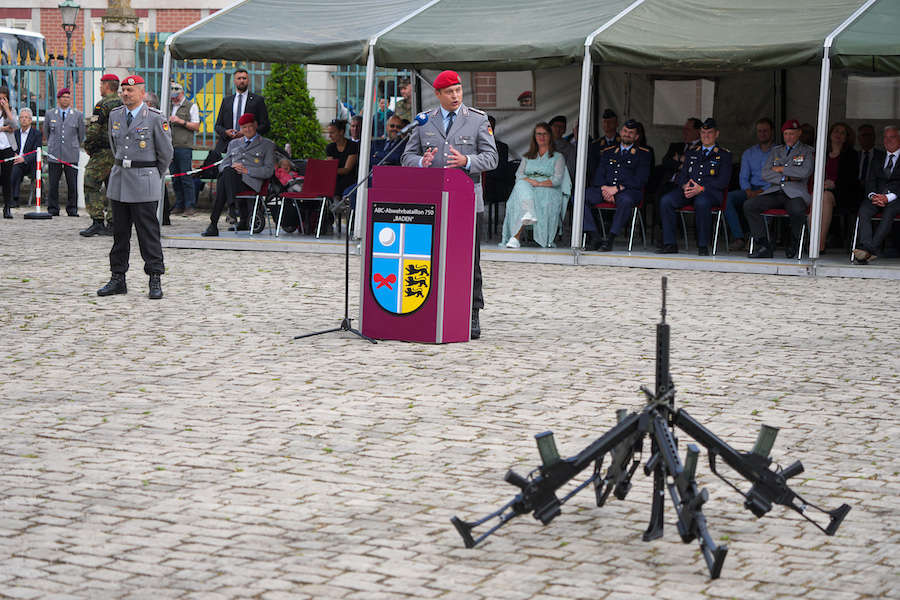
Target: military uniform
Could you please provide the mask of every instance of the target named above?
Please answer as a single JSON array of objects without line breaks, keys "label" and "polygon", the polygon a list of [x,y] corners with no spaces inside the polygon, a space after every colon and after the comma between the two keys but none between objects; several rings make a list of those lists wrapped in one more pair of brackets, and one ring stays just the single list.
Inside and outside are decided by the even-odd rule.
[{"label": "military uniform", "polygon": [[606,202],[602,194],[601,187],[611,185],[620,187],[615,196],[615,212],[610,230],[611,235],[619,234],[631,216],[634,208],[640,204],[643,194],[643,190],[649,178],[652,165],[650,149],[633,144],[624,150],[620,145],[607,148],[601,154],[599,164],[590,186],[585,191],[584,232],[597,232],[597,220],[601,217],[595,206]]},{"label": "military uniform", "polygon": [[122,102],[116,93],[112,93],[105,96],[96,103],[86,131],[84,147],[90,158],[85,168],[84,179],[84,191],[86,208],[90,217],[97,223],[103,224],[105,218],[107,225],[111,231],[113,224],[112,212],[105,194],[101,193],[101,186],[107,182],[114,162],[114,157],[109,145],[108,121],[110,112],[117,107],[122,106]]},{"label": "military uniform", "polygon": [[109,142],[115,161],[109,176],[107,195],[111,201],[114,225],[114,242],[110,255],[111,273],[124,275],[128,268],[132,222],[136,231],[141,253],[145,263],[144,271],[151,275],[161,275],[165,271],[160,240],[160,227],[156,216],[158,203],[162,200],[162,181],[174,154],[168,122],[160,112],[142,103],[129,126],[128,121],[129,110],[124,105],[113,109],[109,115]]},{"label": "military uniform", "polygon": [[[226,203],[247,187],[258,192],[265,181],[272,177],[275,167],[275,143],[257,133],[250,141],[244,137],[233,139],[228,143],[224,160],[219,166],[220,175],[217,179],[216,197],[211,216],[211,224],[203,235],[208,236],[218,235],[217,224],[221,213]],[[249,222],[249,208],[246,201],[240,201],[238,206],[239,212],[239,221],[235,230],[247,230],[252,226]],[[248,172],[244,174],[239,173],[232,167],[237,162],[246,167]]]},{"label": "military uniform", "polygon": [[430,167],[437,168],[444,168],[449,158],[450,146],[469,158],[469,167],[463,171],[475,182],[476,209],[475,260],[473,276],[473,309],[479,310],[484,307],[480,261],[480,244],[484,205],[480,174],[495,169],[498,163],[498,155],[494,138],[486,114],[479,110],[461,104],[456,110],[456,114],[449,132],[445,132],[443,113],[440,107],[430,111],[428,122],[414,130],[408,141],[401,160],[403,166],[421,166],[421,160],[427,148],[438,148]]},{"label": "military uniform", "polygon": [[[677,247],[677,209],[692,204],[695,210],[698,246],[701,250],[708,248],[711,236],[711,208],[720,206],[730,181],[732,166],[732,155],[730,151],[717,144],[707,149],[700,145],[687,151],[684,162],[676,182],[679,187],[665,194],[660,201],[660,213],[663,230],[663,243],[669,247]],[[692,180],[704,190],[692,198],[686,198],[681,187]]]},{"label": "military uniform", "polygon": [[[796,252],[803,227],[807,219],[807,208],[812,200],[808,187],[809,178],[814,174],[814,148],[798,141],[793,147],[789,148],[784,145],[774,146],[763,167],[762,178],[771,185],[759,195],[746,201],[744,205],[744,212],[753,237],[761,243],[766,237],[765,221],[762,213],[766,210],[777,208],[784,208],[789,214],[792,235],[794,243],[787,248],[787,254],[793,256]],[[773,166],[784,165],[782,174],[773,170]]]},{"label": "military uniform", "polygon": [[81,144],[85,138],[85,123],[83,113],[70,106],[64,111],[58,107],[48,111],[44,117],[43,126],[43,134],[47,142],[47,160],[49,168],[49,187],[47,195],[47,207],[49,212],[58,214],[59,209],[58,190],[61,177],[65,173],[67,189],[67,213],[72,216],[77,216],[77,168],[58,161],[64,161],[76,166],[79,161]]}]

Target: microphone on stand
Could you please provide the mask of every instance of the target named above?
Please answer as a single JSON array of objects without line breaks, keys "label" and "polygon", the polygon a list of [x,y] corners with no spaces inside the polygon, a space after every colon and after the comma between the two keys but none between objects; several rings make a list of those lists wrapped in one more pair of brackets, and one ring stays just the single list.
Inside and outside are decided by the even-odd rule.
[{"label": "microphone on stand", "polygon": [[413,121],[400,130],[399,135],[406,135],[410,132],[415,128],[423,125],[428,122],[428,116],[427,112],[421,112],[416,115]]}]

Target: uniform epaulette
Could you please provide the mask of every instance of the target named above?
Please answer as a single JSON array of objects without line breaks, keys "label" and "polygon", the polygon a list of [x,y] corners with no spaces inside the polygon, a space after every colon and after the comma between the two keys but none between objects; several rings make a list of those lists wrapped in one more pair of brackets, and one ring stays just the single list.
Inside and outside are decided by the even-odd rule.
[{"label": "uniform epaulette", "polygon": [[160,110],[156,108],[148,106],[146,107],[152,112],[154,112],[158,114],[162,114]]},{"label": "uniform epaulette", "polygon": [[483,111],[472,107],[468,107],[470,111],[476,114],[487,116],[487,114]]},{"label": "uniform epaulette", "polygon": [[111,109],[110,114],[115,111],[118,110],[127,110],[127,109],[123,103],[122,105],[120,105]]},{"label": "uniform epaulette", "polygon": [[[604,148],[601,152],[601,153],[605,153],[611,151],[618,151],[619,147],[618,145],[613,145],[615,146],[608,146]],[[593,142],[596,143],[598,142]]]},{"label": "uniform epaulette", "polygon": [[638,149],[645,152],[650,152],[650,149],[646,147],[638,146]]}]

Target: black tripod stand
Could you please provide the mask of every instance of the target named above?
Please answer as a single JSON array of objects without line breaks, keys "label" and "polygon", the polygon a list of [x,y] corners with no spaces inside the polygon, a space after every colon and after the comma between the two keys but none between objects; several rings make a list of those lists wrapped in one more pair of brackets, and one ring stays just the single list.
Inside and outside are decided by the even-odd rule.
[{"label": "black tripod stand", "polygon": [[[337,332],[345,331],[376,344],[376,340],[362,334],[359,330],[352,327],[349,311],[349,262],[350,228],[353,212],[348,220],[345,235],[345,268],[344,315],[340,326],[326,330],[294,336],[293,340]],[[411,128],[405,132],[401,132],[400,141],[376,164],[371,167],[365,179],[358,182],[347,191],[342,198],[342,202],[349,202],[349,199],[357,189],[371,177],[375,167],[382,165],[389,158],[402,146],[402,139],[409,135]],[[413,123],[422,124],[418,120]]]}]

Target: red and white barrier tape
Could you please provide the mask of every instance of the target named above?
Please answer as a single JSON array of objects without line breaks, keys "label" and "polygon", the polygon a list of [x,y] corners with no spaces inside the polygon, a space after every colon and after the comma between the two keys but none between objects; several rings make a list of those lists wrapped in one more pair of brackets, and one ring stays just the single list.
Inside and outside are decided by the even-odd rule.
[{"label": "red and white barrier tape", "polygon": [[[219,166],[223,162],[224,162],[228,155],[226,154],[223,158],[216,162],[209,165],[181,173],[173,174],[169,174],[164,177],[167,179],[184,176],[191,175]],[[49,159],[76,169],[81,169],[81,167],[62,160],[47,152],[46,156]]]}]

